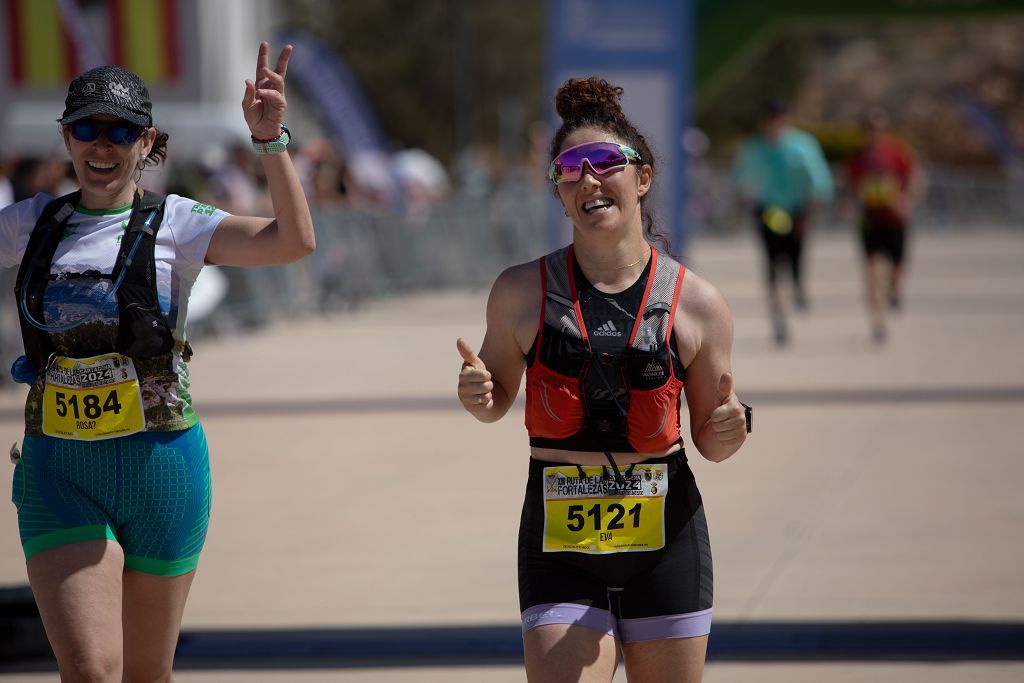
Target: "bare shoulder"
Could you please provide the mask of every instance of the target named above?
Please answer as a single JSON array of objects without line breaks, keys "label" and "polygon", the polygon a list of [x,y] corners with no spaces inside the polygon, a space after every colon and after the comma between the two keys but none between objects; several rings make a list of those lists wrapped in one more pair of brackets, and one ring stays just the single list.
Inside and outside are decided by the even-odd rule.
[{"label": "bare shoulder", "polygon": [[678,303],[678,312],[683,315],[701,318],[715,317],[729,311],[725,298],[714,285],[691,270],[687,269],[685,273]]},{"label": "bare shoulder", "polygon": [[507,268],[497,277],[492,287],[491,298],[499,297],[505,303],[512,303],[516,300],[532,297],[536,297],[540,286],[539,260],[534,260],[529,262],[518,264]]},{"label": "bare shoulder", "polygon": [[674,326],[679,354],[687,367],[700,350],[710,344],[725,344],[731,348],[733,330],[732,316],[726,300],[718,288],[691,270],[687,269],[682,283]]},{"label": "bare shoulder", "polygon": [[539,259],[509,267],[498,276],[492,287],[487,306],[487,320],[489,331],[505,330],[514,338],[523,353],[530,348],[537,329],[542,299]]}]

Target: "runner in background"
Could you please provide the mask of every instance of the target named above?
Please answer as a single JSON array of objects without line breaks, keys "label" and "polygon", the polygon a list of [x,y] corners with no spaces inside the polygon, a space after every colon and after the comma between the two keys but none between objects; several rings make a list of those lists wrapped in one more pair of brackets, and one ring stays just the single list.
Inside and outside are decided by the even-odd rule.
[{"label": "runner in background", "polygon": [[870,106],[862,116],[863,147],[846,160],[846,185],[858,204],[860,216],[860,233],[865,255],[865,290],[873,340],[883,344],[888,334],[887,318],[889,310],[899,310],[902,303],[909,215],[925,190],[925,179],[911,149],[907,144],[890,133],[890,117],[886,110],[878,106]]},{"label": "runner in background", "polygon": [[651,246],[665,241],[656,231],[647,198],[655,178],[655,159],[646,141],[620,109],[622,89],[596,77],[567,81],[556,94],[556,109],[563,122],[551,143],[549,180],[573,227],[573,243],[541,259],[509,268],[494,282],[487,307],[487,331],[478,355],[463,338],[456,343],[463,362],[457,392],[464,408],[481,422],[495,422],[509,411],[526,371],[526,421],[531,457],[519,539],[519,593],[527,675],[531,682],[612,681],[621,651],[630,681],[673,681],[696,682],[701,678],[711,621],[712,575],[710,544],[702,501],[682,447],[680,396],[685,390],[691,437],[700,454],[716,463],[733,455],[745,441],[751,417],[734,392],[730,361],[733,337],[732,316],[718,289]]},{"label": "runner in background", "polygon": [[275,217],[236,216],[184,197],[141,192],[137,184],[144,169],[166,159],[168,136],[155,126],[148,89],[136,74],[115,65],[91,69],[71,82],[59,125],[81,190],[56,198],[43,192],[0,210],[0,267],[20,266],[16,290],[25,353],[11,370],[16,380],[29,385],[23,450],[11,449],[15,465],[12,489],[30,584],[63,681],[170,681],[181,618],[207,532],[212,498],[207,443],[190,398],[188,364],[191,352],[185,331],[189,293],[204,264],[263,266],[296,261],[314,250],[314,232],[307,203],[287,151],[284,84],[291,47],[284,47],[273,69],[268,64],[268,45],[259,48],[254,81],[245,81],[242,109],[267,177]]},{"label": "runner in background", "polygon": [[762,109],[758,132],[745,142],[736,159],[733,171],[733,182],[745,204],[752,209],[756,228],[761,238],[765,252],[769,307],[775,343],[781,346],[788,342],[789,332],[778,281],[778,271],[788,263],[793,283],[794,307],[803,310],[809,305],[803,279],[803,253],[809,218],[815,204],[830,200],[833,194],[833,178],[820,146],[813,136],[788,124],[788,108],[782,102],[770,101]]}]

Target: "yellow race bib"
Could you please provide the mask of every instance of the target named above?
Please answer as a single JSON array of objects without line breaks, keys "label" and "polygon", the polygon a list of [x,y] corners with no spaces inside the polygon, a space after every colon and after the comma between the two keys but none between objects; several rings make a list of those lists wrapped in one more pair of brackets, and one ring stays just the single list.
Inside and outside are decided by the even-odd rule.
[{"label": "yellow race bib", "polygon": [[893,176],[884,174],[878,174],[867,177],[857,188],[862,202],[865,206],[873,208],[890,206],[898,196],[900,191],[897,181]]},{"label": "yellow race bib", "polygon": [[661,550],[665,543],[664,508],[668,487],[667,464],[637,464],[623,484],[602,476],[605,469],[599,466],[582,467],[562,466],[544,467],[544,487],[545,526],[543,552],[578,552],[592,554]]},{"label": "yellow race bib", "polygon": [[766,207],[762,213],[762,220],[766,226],[775,233],[779,235],[785,235],[790,233],[793,228],[793,219],[790,213],[776,206]]},{"label": "yellow race bib", "polygon": [[140,385],[132,359],[119,354],[114,353],[83,359],[55,356],[47,368],[43,402],[43,432],[48,435],[66,439],[95,440],[113,438],[136,433],[145,430],[144,411]]}]

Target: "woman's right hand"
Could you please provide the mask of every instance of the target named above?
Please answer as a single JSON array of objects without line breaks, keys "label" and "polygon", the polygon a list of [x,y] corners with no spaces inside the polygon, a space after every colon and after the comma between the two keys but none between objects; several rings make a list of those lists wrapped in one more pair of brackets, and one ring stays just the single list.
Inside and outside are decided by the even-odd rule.
[{"label": "woman's right hand", "polygon": [[462,367],[459,374],[458,387],[458,396],[464,408],[472,414],[478,414],[484,412],[493,406],[493,399],[492,392],[494,385],[491,375],[483,361],[479,358],[465,339],[459,338],[457,342],[457,348],[462,359]]},{"label": "woman's right hand", "polygon": [[287,106],[284,90],[288,63],[293,49],[291,45],[285,45],[278,58],[274,69],[270,69],[268,61],[269,45],[265,42],[261,42],[258,52],[255,80],[246,80],[242,106],[245,120],[254,139],[259,140],[273,140],[281,136],[281,127]]}]

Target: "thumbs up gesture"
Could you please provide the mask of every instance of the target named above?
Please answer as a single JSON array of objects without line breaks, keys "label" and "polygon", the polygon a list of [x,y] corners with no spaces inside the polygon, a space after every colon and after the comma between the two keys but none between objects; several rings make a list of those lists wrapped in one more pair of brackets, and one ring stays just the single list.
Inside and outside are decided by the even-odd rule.
[{"label": "thumbs up gesture", "polygon": [[733,391],[733,375],[727,371],[721,375],[718,387],[717,405],[711,415],[711,421],[716,439],[723,446],[738,446],[745,440],[746,432],[746,420],[744,408]]},{"label": "thumbs up gesture", "polygon": [[464,408],[471,413],[483,412],[493,406],[493,400],[492,391],[494,387],[490,373],[483,362],[464,338],[458,338],[457,343],[457,348],[463,362],[458,381],[458,396]]}]

